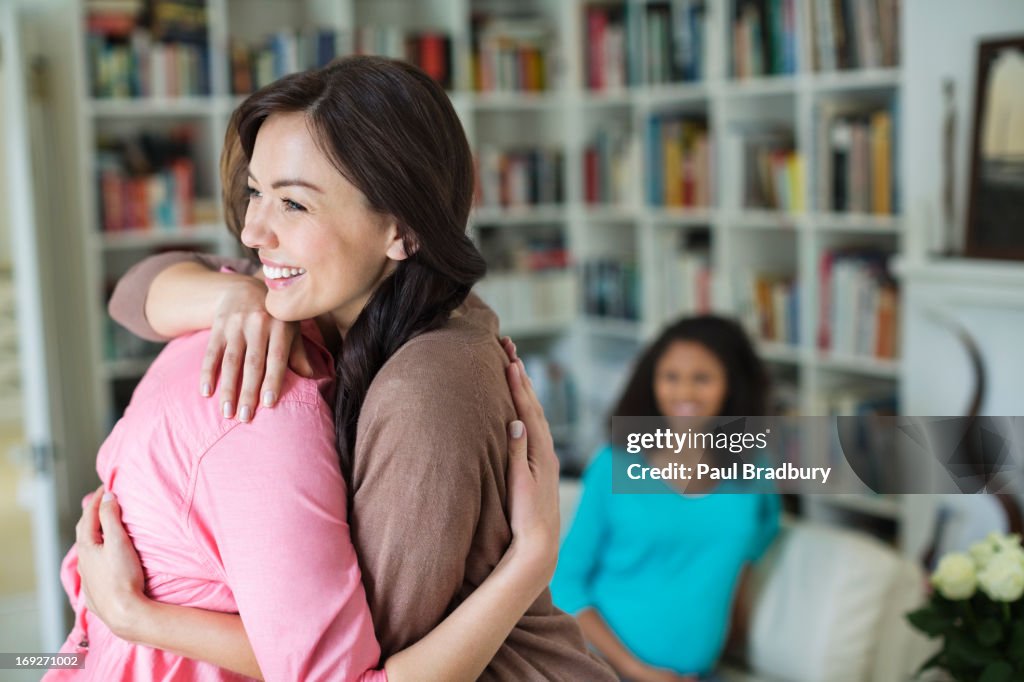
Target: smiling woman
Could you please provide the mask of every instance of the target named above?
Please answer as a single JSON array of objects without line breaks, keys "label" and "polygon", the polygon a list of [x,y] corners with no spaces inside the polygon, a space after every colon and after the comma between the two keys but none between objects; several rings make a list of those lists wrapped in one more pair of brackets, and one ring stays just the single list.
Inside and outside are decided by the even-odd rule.
[{"label": "smiling woman", "polygon": [[249,202],[241,237],[244,244],[258,251],[262,264],[273,272],[268,278],[267,311],[277,319],[288,321],[306,320],[327,311],[340,331],[349,329],[381,281],[393,273],[397,262],[407,259],[395,218],[372,209],[361,191],[344,177],[322,152],[313,136],[308,115],[304,111],[272,114],[261,127],[252,148],[248,177]]},{"label": "smiling woman", "polygon": [[[201,434],[233,433],[259,452],[217,444],[218,457],[198,457],[234,495],[223,495],[210,483],[167,492],[175,499],[201,492],[203,505],[185,504],[210,523],[233,521],[237,535],[253,534],[232,561],[213,553],[231,582],[249,586],[273,566],[282,572],[263,584],[255,609],[238,604],[248,640],[238,641],[238,620],[208,621],[193,607],[169,613],[142,594],[140,583],[116,578],[146,573],[151,591],[156,584],[148,538],[162,537],[125,506],[124,525],[143,557],[143,569],[129,552],[82,551],[77,567],[92,615],[136,642],[223,664],[250,656],[275,663],[279,679],[310,679],[306,665],[333,680],[355,677],[330,664],[358,639],[338,640],[339,623],[324,627],[309,614],[322,614],[336,590],[357,597],[350,578],[359,570],[389,676],[420,679],[613,680],[611,672],[588,653],[576,622],[553,606],[544,585],[554,567],[558,533],[546,511],[557,496],[557,462],[542,413],[510,344],[499,344],[497,317],[469,292],[486,266],[465,232],[473,189],[472,160],[464,133],[448,98],[436,83],[412,66],[383,58],[355,57],[282,79],[247,98],[232,117],[221,165],[230,226],[264,265],[261,279],[207,271],[181,255],[146,264],[124,278],[111,301],[111,312],[152,338],[176,336],[213,324],[210,335],[190,336],[168,348],[188,348],[183,364],[209,339],[206,361],[223,357],[249,369],[282,364],[292,338],[285,335],[237,345],[222,333],[241,315],[281,331],[283,322],[316,319],[303,332],[324,331],[335,385],[305,392],[300,402],[333,398],[332,469],[340,468],[350,493],[321,489],[333,479],[323,461],[322,423],[275,441],[264,429],[290,414],[297,374],[289,374],[271,408],[252,412],[252,378],[243,379],[238,422],[228,400],[218,409],[194,395]],[[513,476],[505,426],[515,418],[520,408],[544,482]],[[311,567],[318,546],[347,541],[348,521],[359,562],[332,576],[326,561]],[[305,642],[274,638],[283,614],[291,613]],[[120,474],[113,484],[135,504],[152,503]],[[334,531],[323,527],[347,501],[350,513]],[[103,536],[125,536],[117,519],[107,518]],[[322,354],[306,343],[316,373],[325,369]],[[244,261],[210,263],[253,274]],[[113,479],[109,456],[100,461],[101,478]],[[214,388],[205,375],[193,384],[210,396]],[[89,511],[80,525],[86,538],[95,524]],[[176,373],[175,390],[195,377]],[[184,298],[192,316],[174,316]],[[234,380],[222,372],[220,394]],[[183,518],[181,528],[196,528],[196,519]],[[142,460],[162,461],[154,451]],[[505,374],[515,390],[510,400]]]}]

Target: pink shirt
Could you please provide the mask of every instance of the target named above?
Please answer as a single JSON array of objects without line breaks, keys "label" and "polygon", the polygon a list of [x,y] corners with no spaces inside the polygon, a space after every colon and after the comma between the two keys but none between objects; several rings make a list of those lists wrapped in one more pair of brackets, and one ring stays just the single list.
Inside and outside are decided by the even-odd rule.
[{"label": "pink shirt", "polygon": [[[386,680],[385,672],[375,670],[380,654],[346,517],[346,487],[337,463],[330,396],[332,387],[331,356],[310,338],[316,328],[307,324],[307,351],[317,371],[313,380],[289,373],[279,403],[270,409],[258,409],[250,424],[219,417],[215,400],[199,396],[198,375],[209,332],[201,332],[170,342],[142,379],[124,415],[100,449],[96,464],[101,479],[118,498],[124,523],[142,562],[148,596],[162,602],[240,614],[265,680]],[[120,640],[85,608],[78,575],[76,550],[73,546],[62,564],[62,580],[76,614],[75,625],[61,651],[87,651],[83,670],[49,672],[45,680],[237,680],[243,678],[218,667]]]}]

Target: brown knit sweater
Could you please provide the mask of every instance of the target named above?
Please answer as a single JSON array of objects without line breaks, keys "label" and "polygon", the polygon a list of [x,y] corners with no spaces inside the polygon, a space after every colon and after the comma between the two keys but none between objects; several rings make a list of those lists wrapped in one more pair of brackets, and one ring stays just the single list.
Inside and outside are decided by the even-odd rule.
[{"label": "brown knit sweater", "polygon": [[[443,328],[421,335],[406,343],[387,361],[373,381],[359,419],[351,491],[353,498],[352,531],[370,606],[384,659],[422,638],[485,580],[502,556],[512,537],[506,514],[507,423],[516,418],[503,371],[508,362],[498,342],[498,318],[486,305],[472,295]],[[515,627],[480,679],[515,682],[531,680],[611,681],[617,679],[608,667],[589,653],[575,619],[554,607],[546,589]],[[241,272],[253,272],[251,262],[173,252],[149,258],[128,272],[120,281],[109,304],[111,316],[134,333],[152,340],[162,340],[144,319],[144,298],[155,276],[171,264],[192,259],[214,269],[226,265]]]}]

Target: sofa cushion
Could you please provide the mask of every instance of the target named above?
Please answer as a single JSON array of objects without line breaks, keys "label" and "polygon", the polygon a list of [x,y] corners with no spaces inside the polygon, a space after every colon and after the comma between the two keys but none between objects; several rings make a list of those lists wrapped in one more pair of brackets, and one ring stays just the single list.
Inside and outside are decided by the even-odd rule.
[{"label": "sofa cushion", "polygon": [[759,676],[802,682],[861,682],[875,679],[873,662],[878,634],[885,603],[903,561],[894,551],[861,534],[810,523],[798,523],[784,530],[777,544],[758,566],[748,642],[748,663]]}]

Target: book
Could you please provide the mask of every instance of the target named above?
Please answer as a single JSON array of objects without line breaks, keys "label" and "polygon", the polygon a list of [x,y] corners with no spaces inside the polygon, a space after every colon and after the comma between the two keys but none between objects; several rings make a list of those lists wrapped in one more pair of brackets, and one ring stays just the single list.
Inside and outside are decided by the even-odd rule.
[{"label": "book", "polygon": [[893,67],[899,64],[899,0],[808,0],[808,11],[811,25],[815,27],[812,37],[812,68],[816,71],[828,71]]},{"label": "book", "polygon": [[709,206],[714,192],[712,170],[712,154],[706,120],[699,116],[680,114],[671,114],[649,118],[647,139],[649,148],[648,200],[651,205],[675,208],[695,208]]},{"label": "book", "polygon": [[873,108],[858,104],[844,104],[826,101],[817,106],[814,138],[820,171],[817,175],[816,202],[820,211],[870,213],[887,216],[897,211],[897,189],[895,123],[895,100],[891,108]]},{"label": "book", "polygon": [[817,345],[820,350],[841,355],[874,357],[890,359],[895,357],[898,342],[899,288],[888,269],[888,254],[880,250],[867,248],[825,249],[819,260],[819,311]]}]

